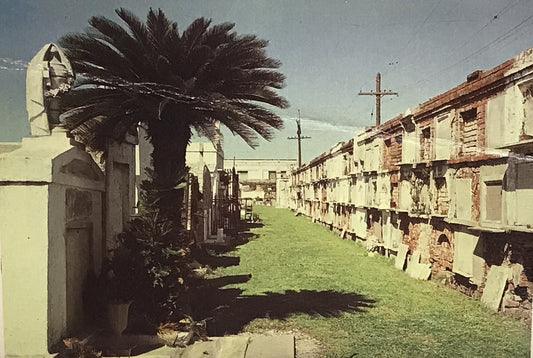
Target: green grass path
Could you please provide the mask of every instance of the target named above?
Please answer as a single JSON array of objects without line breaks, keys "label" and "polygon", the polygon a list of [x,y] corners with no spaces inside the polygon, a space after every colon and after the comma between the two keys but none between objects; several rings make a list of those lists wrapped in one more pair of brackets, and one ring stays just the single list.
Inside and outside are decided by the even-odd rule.
[{"label": "green grass path", "polygon": [[[256,237],[229,254],[240,257],[240,265],[217,270],[217,276],[252,274],[252,279],[246,283],[233,286],[244,290],[243,295],[264,295],[268,292],[275,292],[287,310],[293,312],[281,318],[270,318],[267,307],[262,318],[253,319],[244,329],[251,331],[263,328],[274,329],[297,329],[309,334],[323,343],[330,357],[529,357],[530,331],[519,322],[488,311],[476,300],[433,282],[415,280],[395,268],[389,259],[382,257],[369,257],[361,246],[349,240],[342,240],[335,234],[303,217],[296,217],[288,210],[265,207],[253,207],[265,226],[251,229]],[[347,293],[362,295],[362,305],[356,310],[346,309],[342,296]],[[326,297],[315,313],[312,306],[322,297]],[[326,295],[322,291],[333,291],[340,299]]]}]

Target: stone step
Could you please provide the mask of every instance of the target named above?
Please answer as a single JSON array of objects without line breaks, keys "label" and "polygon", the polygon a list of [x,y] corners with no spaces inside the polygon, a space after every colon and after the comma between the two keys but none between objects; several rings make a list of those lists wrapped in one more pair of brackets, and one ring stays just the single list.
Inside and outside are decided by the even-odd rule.
[{"label": "stone step", "polygon": [[221,337],[213,338],[212,340],[203,342],[196,342],[192,345],[188,347],[179,355],[176,357],[183,358],[245,358],[245,356],[249,340],[249,337],[239,336],[230,336],[226,337]]},{"label": "stone step", "polygon": [[278,336],[254,336],[250,337],[244,336],[230,336],[217,338],[204,342],[197,342],[184,350],[172,356],[172,358],[294,358],[295,350],[294,336],[290,335],[280,335]]},{"label": "stone step", "polygon": [[294,358],[295,354],[295,343],[294,336],[290,335],[281,335],[277,336],[257,336],[251,337],[246,353],[245,358]]}]

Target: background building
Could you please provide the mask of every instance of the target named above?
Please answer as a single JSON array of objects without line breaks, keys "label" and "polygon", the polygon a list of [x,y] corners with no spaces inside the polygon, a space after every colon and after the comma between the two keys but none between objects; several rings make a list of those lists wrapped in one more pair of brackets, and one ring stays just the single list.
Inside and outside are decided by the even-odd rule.
[{"label": "background building", "polygon": [[277,191],[276,186],[277,179],[288,178],[292,169],[296,167],[297,163],[296,159],[224,159],[224,167],[231,168],[234,166],[239,177],[240,189],[240,193],[239,197],[242,199],[251,199],[255,202],[263,203],[267,205],[275,204]]}]

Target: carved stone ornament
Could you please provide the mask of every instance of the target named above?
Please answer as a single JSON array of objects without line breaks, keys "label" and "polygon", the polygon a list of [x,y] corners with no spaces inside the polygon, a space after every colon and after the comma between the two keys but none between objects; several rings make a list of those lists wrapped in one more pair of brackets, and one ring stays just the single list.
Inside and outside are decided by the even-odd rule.
[{"label": "carved stone ornament", "polygon": [[30,123],[31,135],[36,136],[50,135],[52,128],[60,125],[59,117],[60,113],[60,95],[68,91],[74,81],[74,74],[71,66],[65,55],[59,47],[52,43],[48,43],[34,57],[28,65],[26,81],[26,104]]}]

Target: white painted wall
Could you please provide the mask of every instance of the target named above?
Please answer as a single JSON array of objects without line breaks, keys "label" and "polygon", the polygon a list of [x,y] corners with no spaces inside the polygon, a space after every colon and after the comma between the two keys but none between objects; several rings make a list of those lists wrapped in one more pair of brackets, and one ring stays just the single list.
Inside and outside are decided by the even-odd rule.
[{"label": "white painted wall", "polygon": [[507,167],[506,163],[500,165],[484,166],[480,167],[480,217],[482,224],[485,223],[489,226],[499,225],[507,223],[507,212],[505,203],[507,203],[506,193],[502,190],[502,199],[500,203],[501,207],[501,220],[497,221],[489,220],[487,218],[487,213],[489,209],[487,203],[487,183],[494,182],[500,182],[503,184],[504,175]]},{"label": "white painted wall", "polygon": [[533,201],[533,159],[517,164],[516,193],[516,219],[515,223],[518,225],[533,225],[533,211],[531,208]]},{"label": "white painted wall", "polygon": [[[292,168],[297,165],[297,161],[294,159],[236,159],[234,160],[229,158],[224,160],[224,168],[231,169],[235,163],[235,170],[238,172],[247,172],[246,179],[240,177],[240,181],[247,180],[269,180],[269,172],[274,171],[279,174],[285,171],[285,175],[289,176]],[[305,174],[310,176],[310,173]]]},{"label": "white painted wall", "polygon": [[[20,149],[0,155],[0,202],[0,226],[2,253],[2,295],[4,315],[4,332],[5,354],[9,356],[46,356],[51,346],[59,341],[67,332],[67,318],[74,319],[68,312],[82,304],[79,300],[69,307],[67,303],[65,232],[69,225],[77,226],[84,225],[91,228],[93,246],[92,251],[86,253],[95,265],[101,265],[102,245],[102,209],[100,201],[104,187],[103,174],[87,153],[71,145],[64,133],[55,133],[47,137],[25,139]],[[86,190],[88,197],[97,199],[90,209],[82,208],[82,214],[73,216],[67,213],[66,191],[69,187]],[[80,286],[74,292],[80,294]]]},{"label": "white painted wall", "polygon": [[482,252],[480,245],[481,245],[479,237],[465,232],[455,231],[454,234],[454,249],[453,272],[458,273],[465,277],[470,278],[471,282],[478,285],[481,284],[484,276],[484,259],[476,254],[478,252]]},{"label": "white painted wall", "polygon": [[[37,186],[20,186],[0,187],[0,231],[2,235],[2,279],[4,314],[4,344],[7,355],[14,354],[22,356],[28,356],[42,354],[48,352],[48,274],[48,222],[47,218],[48,206],[48,188],[45,184]],[[40,219],[35,213],[41,213]]]},{"label": "white painted wall", "polygon": [[463,220],[472,220],[472,179],[468,178],[460,178],[455,180],[455,209],[456,217]]},{"label": "white painted wall", "polygon": [[186,162],[189,167],[191,173],[198,177],[200,188],[203,184],[203,173],[205,165],[212,173],[219,169],[223,169],[217,167],[217,163],[223,161],[223,153],[218,153],[214,146],[211,142],[193,142],[188,145],[186,155]]},{"label": "white painted wall", "polygon": [[438,160],[449,159],[451,155],[451,151],[454,144],[452,141],[451,131],[452,132],[451,124],[453,116],[453,113],[449,112],[449,113],[443,115],[435,118],[435,133],[434,137],[435,145],[435,159]]},{"label": "white painted wall", "polygon": [[105,205],[106,209],[105,228],[106,250],[110,250],[116,247],[118,234],[124,231],[125,226],[135,211],[135,198],[136,180],[135,173],[136,169],[135,160],[135,141],[122,143],[115,142],[109,143],[105,166],[106,178],[106,187],[113,189],[105,192]]},{"label": "white painted wall", "polygon": [[414,131],[408,132],[404,130],[402,138],[402,163],[414,163],[419,161],[420,145],[420,140],[418,130],[415,129]]}]

